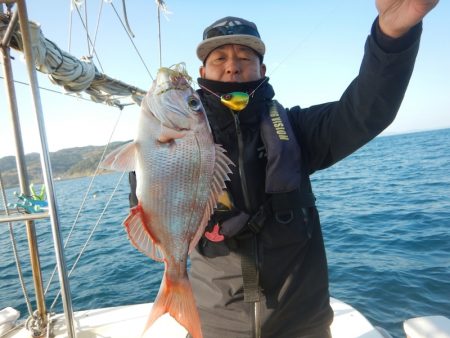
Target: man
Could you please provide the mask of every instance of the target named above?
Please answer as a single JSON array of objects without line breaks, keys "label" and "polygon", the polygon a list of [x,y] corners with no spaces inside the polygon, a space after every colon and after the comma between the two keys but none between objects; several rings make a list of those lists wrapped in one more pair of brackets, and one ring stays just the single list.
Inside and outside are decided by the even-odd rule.
[{"label": "man", "polygon": [[[376,4],[379,13],[366,44],[365,54],[359,75],[350,85],[339,101],[302,109],[298,107],[283,109],[272,101],[274,92],[265,76],[266,68],[263,62],[265,47],[254,24],[243,19],[231,17],[220,19],[205,29],[202,41],[197,48],[197,54],[203,64],[200,68],[199,90],[216,142],[222,145],[236,166],[221,202],[195,252],[191,253],[191,267],[190,276],[201,318],[204,338],[227,337],[318,337],[330,337],[329,329],[333,316],[329,301],[327,266],[320,224],[308,176],[315,171],[328,167],[350,154],[371,140],[390,124],[396,115],[410,78],[418,49],[422,18],[436,5],[438,1],[400,1],[378,0]],[[242,110],[232,108],[222,99],[228,94],[249,93],[249,104]]]},{"label": "man", "polygon": [[365,53],[359,74],[346,90],[340,100],[307,108],[295,107],[287,110],[272,100],[275,93],[265,77],[266,68],[263,62],[265,48],[255,24],[240,18],[228,17],[219,20],[205,29],[202,41],[197,48],[197,54],[203,64],[200,68],[199,90],[216,142],[222,145],[235,165],[231,179],[207,228],[195,251],[191,255],[190,277],[202,323],[204,338],[230,337],[323,338],[331,337],[329,328],[334,316],[329,301],[327,263],[319,219],[309,178],[314,171],[326,168],[347,156],[371,140],[390,124],[398,111],[412,72],[419,45],[422,18],[439,2],[420,0],[377,0],[378,17],[366,42]]}]

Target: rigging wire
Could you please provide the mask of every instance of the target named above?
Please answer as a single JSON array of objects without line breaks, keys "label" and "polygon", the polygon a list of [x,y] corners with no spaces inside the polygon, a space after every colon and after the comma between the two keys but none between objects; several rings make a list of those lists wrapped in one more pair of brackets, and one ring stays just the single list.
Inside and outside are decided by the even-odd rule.
[{"label": "rigging wire", "polygon": [[[147,71],[148,74],[153,81],[154,79],[143,58],[137,47],[133,41],[128,31],[127,34],[127,35],[136,52],[142,63]],[[125,26],[113,3],[111,1],[110,5],[111,5],[123,28],[127,31]]]},{"label": "rigging wire", "polygon": [[[18,273],[19,280],[22,290],[25,299],[28,312],[30,317],[34,316],[33,315],[33,311],[28,293],[25,282],[23,276],[23,271],[21,265],[19,254],[17,248],[17,244],[15,238],[13,227],[11,222],[8,222],[9,229],[11,242],[13,251],[14,258],[15,260]],[[6,215],[9,215],[9,212],[7,204],[7,199],[4,187],[2,176],[0,171],[0,189],[3,203],[3,207]]]},{"label": "rigging wire", "polygon": [[[77,265],[80,259],[91,239],[96,229],[99,224],[109,205],[122,180],[124,176],[127,172],[125,172],[127,171],[123,172],[118,181],[112,193],[100,215],[96,223],[90,233],[85,243],[77,257],[71,269],[68,274],[69,278]],[[53,309],[61,293],[60,289],[54,300],[50,308],[50,312]]]},{"label": "rigging wire", "polygon": [[[85,19],[84,21],[86,26],[85,27],[86,38],[87,48],[88,52],[90,49],[90,41],[91,41],[89,33],[88,22],[88,15],[87,8],[88,6],[87,1],[84,1],[85,6],[84,7],[84,15]],[[93,42],[92,45],[93,47]]]},{"label": "rigging wire", "polygon": [[69,24],[68,41],[68,50],[70,54],[71,48],[72,35],[73,19],[73,10],[72,5],[73,7],[73,2],[72,0],[68,0],[70,1],[69,20]]},{"label": "rigging wire", "polygon": [[[116,107],[120,109],[122,109],[127,106],[131,105],[135,105],[135,103],[130,103],[118,105],[111,105],[106,102],[94,102],[90,99],[84,97],[78,94],[67,93],[40,86],[39,85],[39,89],[42,90],[61,95],[70,97],[74,99],[82,100],[98,104],[102,104],[106,106],[111,106]],[[29,83],[17,80],[15,80],[12,82],[27,86],[31,86],[30,85]],[[5,78],[1,75],[0,74],[0,79],[4,79]]]},{"label": "rigging wire", "polygon": [[95,47],[97,37],[100,24],[100,20],[103,8],[103,0],[100,0],[100,7],[97,19],[97,22],[94,37],[93,41],[93,45],[92,50],[89,50],[89,56],[92,57],[93,51]]},{"label": "rigging wire", "polygon": [[[93,51],[93,54],[97,60],[99,66],[103,74],[104,72],[104,71],[99,58],[95,49],[92,41],[88,32],[87,23],[85,23],[82,16],[77,3],[75,1],[75,8],[77,12],[83,26],[86,32],[87,36],[87,38],[91,46],[93,46],[92,53]],[[89,47],[88,45],[88,49],[89,51]]]},{"label": "rigging wire", "polygon": [[[79,208],[77,214],[70,230],[64,243],[64,250],[66,247],[70,239],[74,229],[81,214],[82,209],[83,209],[90,191],[91,191],[94,181],[97,176],[100,169],[100,165],[104,158],[106,154],[109,145],[111,144],[112,138],[116,130],[122,115],[122,110],[121,110],[116,121],[107,143],[100,158],[95,171],[91,179],[83,199]],[[57,267],[56,265],[50,277],[45,290],[43,294],[46,294],[48,290],[56,272]]]},{"label": "rigging wire", "polygon": [[[91,191],[93,183],[98,174],[100,168],[100,164],[105,156],[108,146],[111,142],[114,133],[120,120],[121,113],[118,118],[105,148],[90,182],[81,204],[71,228],[64,244],[65,249],[69,241],[83,209],[90,191]],[[93,234],[104,214],[122,179],[125,173],[125,171],[120,178],[115,188],[102,213],[91,231],[91,232],[72,267],[68,274],[69,277],[74,270],[86,248]],[[132,31],[128,28],[127,33],[129,38],[153,81],[153,78],[145,63],[131,38]],[[57,268],[55,266],[44,293],[46,294],[53,280]],[[164,1],[160,0],[158,3],[158,24],[160,24],[160,8],[165,9]],[[111,1],[111,6],[112,6],[123,27],[126,28],[123,23],[114,6]],[[61,292],[58,293],[53,302],[50,309],[53,309],[58,299]],[[161,37],[159,34],[160,50],[160,64],[161,62]],[[126,17],[126,10],[124,6],[124,13]],[[94,50],[96,44],[92,44]],[[94,40],[95,41],[97,35],[97,31]],[[127,25],[129,24],[126,18]]]}]

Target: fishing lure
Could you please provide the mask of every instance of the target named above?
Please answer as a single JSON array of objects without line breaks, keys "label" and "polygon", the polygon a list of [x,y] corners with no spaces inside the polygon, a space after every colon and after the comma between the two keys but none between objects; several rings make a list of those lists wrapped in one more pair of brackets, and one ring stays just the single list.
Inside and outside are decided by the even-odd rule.
[{"label": "fishing lure", "polygon": [[245,92],[233,92],[221,95],[219,95],[208,88],[204,86],[199,84],[200,87],[218,98],[223,105],[229,108],[234,111],[241,111],[247,107],[250,98],[263,83],[268,79],[266,78],[249,94]]},{"label": "fishing lure", "polygon": [[244,109],[248,104],[249,100],[249,96],[247,93],[243,92],[234,92],[226,94],[220,96],[220,100],[222,104],[231,109],[235,111],[240,111]]}]

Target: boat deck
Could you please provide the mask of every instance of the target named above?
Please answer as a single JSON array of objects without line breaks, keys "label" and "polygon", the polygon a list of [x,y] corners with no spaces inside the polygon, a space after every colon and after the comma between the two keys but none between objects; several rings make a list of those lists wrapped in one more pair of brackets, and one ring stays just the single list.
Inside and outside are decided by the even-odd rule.
[{"label": "boat deck", "polygon": [[[140,337],[141,333],[151,309],[153,303],[104,308],[82,311],[77,311],[74,315],[77,338],[91,338],[95,337],[110,338],[121,338]],[[385,337],[359,312],[349,305],[336,299],[332,298],[331,303],[335,316],[331,329],[334,338],[381,338]],[[166,314],[156,321],[143,337],[152,338],[182,338],[186,337],[186,330],[176,322],[173,318]],[[67,337],[65,326],[64,315],[57,315],[54,319],[53,331],[50,336],[57,338]],[[7,334],[4,338],[30,338],[29,333],[24,328]]]}]

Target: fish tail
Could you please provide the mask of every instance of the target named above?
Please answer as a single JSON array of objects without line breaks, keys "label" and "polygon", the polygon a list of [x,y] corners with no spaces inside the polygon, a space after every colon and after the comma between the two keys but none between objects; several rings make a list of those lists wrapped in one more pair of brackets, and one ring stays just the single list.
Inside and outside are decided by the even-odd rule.
[{"label": "fish tail", "polygon": [[150,315],[143,331],[143,335],[149,328],[159,317],[168,312],[172,317],[188,331],[193,338],[203,338],[199,316],[192,290],[191,285],[187,277],[174,280],[168,279],[165,272],[159,292],[152,307]]}]

